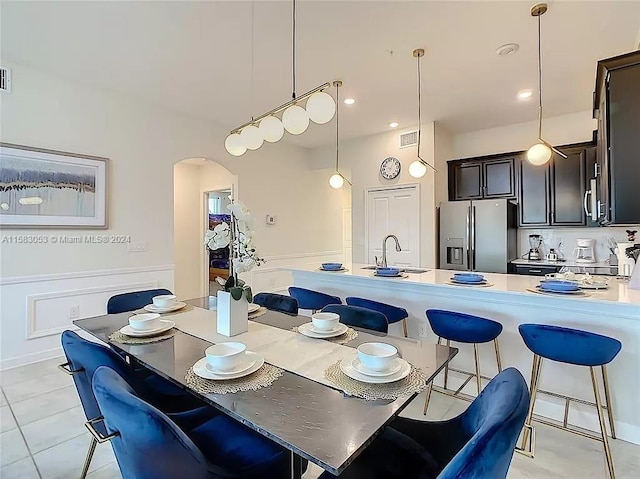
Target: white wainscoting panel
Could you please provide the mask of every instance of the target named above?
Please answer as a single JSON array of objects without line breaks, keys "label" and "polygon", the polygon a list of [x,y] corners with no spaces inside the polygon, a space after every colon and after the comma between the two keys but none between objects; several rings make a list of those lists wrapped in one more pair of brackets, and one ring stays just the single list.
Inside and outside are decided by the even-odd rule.
[{"label": "white wainscoting panel", "polygon": [[106,305],[108,298],[116,294],[138,290],[157,288],[173,289],[173,265],[154,266],[70,273],[40,275],[27,277],[3,278],[0,283],[0,369],[6,369],[62,355],[59,334],[66,329],[74,329],[70,315],[72,308],[77,309],[78,319],[90,317],[106,313]]}]

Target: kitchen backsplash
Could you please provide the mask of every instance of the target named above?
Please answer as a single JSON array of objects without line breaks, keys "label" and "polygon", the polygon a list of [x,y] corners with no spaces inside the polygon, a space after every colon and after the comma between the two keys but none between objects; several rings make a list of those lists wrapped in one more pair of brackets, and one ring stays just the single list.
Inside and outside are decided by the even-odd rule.
[{"label": "kitchen backsplash", "polygon": [[591,238],[596,240],[596,249],[595,253],[597,262],[603,262],[609,259],[610,251],[608,245],[607,238],[612,238],[618,242],[627,241],[627,237],[626,230],[637,230],[636,238],[640,243],[640,225],[628,226],[582,228],[534,229],[518,229],[518,249],[521,257],[527,253],[529,249],[529,242],[528,237],[532,234],[540,234],[543,239],[542,249],[544,254],[548,253],[550,248],[558,249],[560,244],[560,250],[564,255],[565,259],[570,260],[574,258],[573,252],[576,245],[576,239],[581,238]]}]

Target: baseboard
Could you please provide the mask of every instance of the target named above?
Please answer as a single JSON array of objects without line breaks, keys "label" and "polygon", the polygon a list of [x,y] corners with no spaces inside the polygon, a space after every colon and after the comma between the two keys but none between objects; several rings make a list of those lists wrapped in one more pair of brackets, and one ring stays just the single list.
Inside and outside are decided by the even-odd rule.
[{"label": "baseboard", "polygon": [[0,361],[0,371],[11,369],[43,361],[54,358],[63,356],[64,354],[61,346],[55,348],[24,355],[12,358],[5,359]]}]

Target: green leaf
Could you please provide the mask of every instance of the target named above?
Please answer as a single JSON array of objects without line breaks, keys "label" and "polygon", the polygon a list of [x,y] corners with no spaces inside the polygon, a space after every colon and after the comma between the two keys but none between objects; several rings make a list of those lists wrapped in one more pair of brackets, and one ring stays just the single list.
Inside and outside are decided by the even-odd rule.
[{"label": "green leaf", "polygon": [[247,300],[250,304],[252,302],[253,298],[252,290],[250,286],[245,286],[244,289],[244,293]]},{"label": "green leaf", "polygon": [[225,291],[230,291],[235,285],[235,280],[234,276],[230,276],[226,281],[224,287]]},{"label": "green leaf", "polygon": [[241,287],[237,287],[233,286],[235,287],[230,288],[229,292],[234,300],[240,300],[243,294],[243,288]]}]

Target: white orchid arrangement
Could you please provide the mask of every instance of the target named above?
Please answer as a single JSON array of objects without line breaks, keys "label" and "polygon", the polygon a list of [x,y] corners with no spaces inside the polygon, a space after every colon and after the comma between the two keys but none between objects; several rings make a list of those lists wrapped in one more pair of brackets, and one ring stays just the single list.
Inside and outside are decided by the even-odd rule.
[{"label": "white orchid arrangement", "polygon": [[251,288],[238,278],[239,273],[247,272],[263,263],[264,259],[260,258],[253,243],[253,217],[248,209],[241,201],[232,201],[228,207],[231,213],[231,224],[224,222],[220,223],[212,230],[208,230],[205,235],[204,243],[211,251],[231,246],[232,268],[232,273],[224,286],[226,291],[230,292],[235,300],[239,300],[244,293],[250,303],[252,299]]}]

